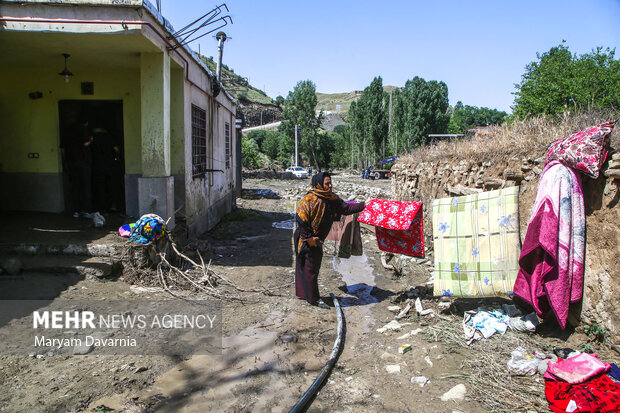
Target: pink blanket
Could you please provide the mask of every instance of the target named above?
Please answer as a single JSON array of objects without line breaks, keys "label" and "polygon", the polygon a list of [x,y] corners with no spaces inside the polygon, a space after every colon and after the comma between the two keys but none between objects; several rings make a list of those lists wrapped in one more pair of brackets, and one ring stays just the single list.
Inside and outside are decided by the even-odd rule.
[{"label": "pink blanket", "polygon": [[581,301],[583,290],[585,235],[585,222],[584,203],[580,177],[571,169],[556,161],[552,161],[546,166],[540,178],[536,199],[519,260],[520,270],[513,289],[516,295],[532,305],[539,316],[543,317],[552,309],[561,327],[565,330],[570,304]]}]

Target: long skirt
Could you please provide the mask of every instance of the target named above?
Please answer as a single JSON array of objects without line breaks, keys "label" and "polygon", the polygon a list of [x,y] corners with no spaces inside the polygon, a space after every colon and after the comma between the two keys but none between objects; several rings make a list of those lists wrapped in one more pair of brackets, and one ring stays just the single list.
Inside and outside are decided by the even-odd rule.
[{"label": "long skirt", "polygon": [[296,290],[296,296],[306,300],[312,304],[316,303],[320,298],[318,286],[318,275],[322,260],[323,252],[321,247],[315,247],[313,248],[309,248],[297,256],[295,272]]}]

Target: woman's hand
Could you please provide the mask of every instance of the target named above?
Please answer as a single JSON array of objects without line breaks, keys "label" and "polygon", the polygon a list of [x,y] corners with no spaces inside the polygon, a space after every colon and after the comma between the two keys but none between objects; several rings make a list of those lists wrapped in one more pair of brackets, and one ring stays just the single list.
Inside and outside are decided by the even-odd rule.
[{"label": "woman's hand", "polygon": [[310,247],[315,247],[319,246],[320,242],[320,241],[319,237],[310,237],[312,238],[307,238],[306,241]]}]

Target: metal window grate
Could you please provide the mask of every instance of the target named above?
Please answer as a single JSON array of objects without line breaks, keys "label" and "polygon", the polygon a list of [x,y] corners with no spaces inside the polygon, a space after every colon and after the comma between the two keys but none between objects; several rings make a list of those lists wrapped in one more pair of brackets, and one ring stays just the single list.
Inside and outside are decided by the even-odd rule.
[{"label": "metal window grate", "polygon": [[231,146],[231,138],[230,123],[226,122],[225,125],[225,163],[226,169],[230,168]]},{"label": "metal window grate", "polygon": [[192,105],[192,174],[195,176],[205,173],[207,169],[207,150],[206,127],[206,111],[199,108],[199,107]]}]

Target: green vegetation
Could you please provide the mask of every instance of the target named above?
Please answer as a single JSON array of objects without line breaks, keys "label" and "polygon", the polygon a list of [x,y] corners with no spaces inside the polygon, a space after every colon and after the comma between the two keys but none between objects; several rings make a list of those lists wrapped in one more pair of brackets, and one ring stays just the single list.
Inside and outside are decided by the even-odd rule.
[{"label": "green vegetation", "polygon": [[484,107],[478,107],[465,105],[460,100],[455,106],[448,127],[448,133],[457,134],[462,134],[466,133],[467,129],[478,126],[500,125],[507,119],[508,115],[507,113],[496,109],[491,109]]},{"label": "green vegetation", "polygon": [[242,164],[243,168],[253,169],[257,169],[260,164],[260,158],[258,150],[258,147],[255,142],[244,137],[241,142]]},{"label": "green vegetation", "polygon": [[620,108],[620,60],[615,59],[615,49],[598,47],[591,52],[579,56],[572,54],[563,43],[542,54],[537,53],[538,61],[529,63],[520,83],[516,85],[514,115],[521,118],[531,115],[538,115],[542,114],[553,115],[560,114],[567,110],[578,110]]}]

